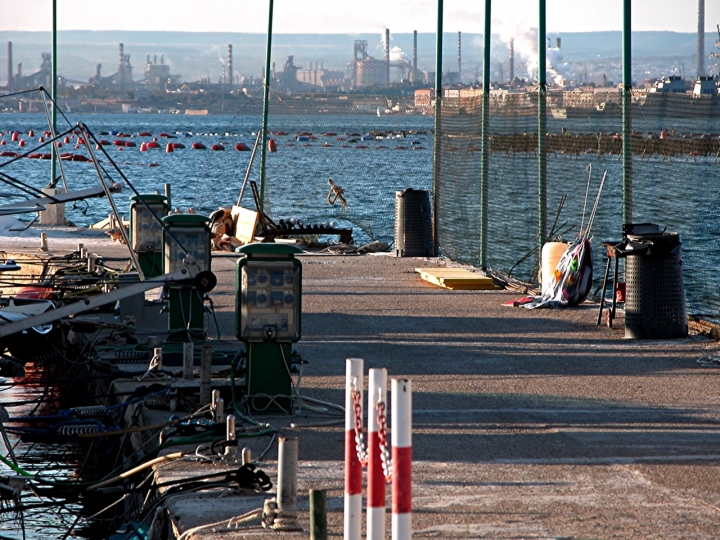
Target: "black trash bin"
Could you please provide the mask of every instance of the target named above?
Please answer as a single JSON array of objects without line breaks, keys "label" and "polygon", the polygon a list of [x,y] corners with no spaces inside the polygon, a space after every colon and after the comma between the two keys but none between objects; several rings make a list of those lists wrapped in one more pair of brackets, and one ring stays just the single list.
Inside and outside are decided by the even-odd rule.
[{"label": "black trash bin", "polygon": [[434,257],[432,236],[431,208],[429,192],[425,190],[415,190],[411,188],[396,192],[395,203],[395,256],[400,257]]},{"label": "black trash bin", "polygon": [[625,337],[635,339],[666,339],[686,337],[688,333],[684,283],[682,269],[680,237],[678,233],[661,231],[659,226],[652,224],[641,224],[637,225],[625,225],[626,283],[625,316]]}]

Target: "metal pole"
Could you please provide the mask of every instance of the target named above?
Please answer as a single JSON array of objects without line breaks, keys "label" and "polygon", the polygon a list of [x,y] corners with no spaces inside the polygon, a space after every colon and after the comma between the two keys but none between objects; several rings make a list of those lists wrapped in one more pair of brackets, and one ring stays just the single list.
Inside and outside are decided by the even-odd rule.
[{"label": "metal pole", "polygon": [[[57,66],[58,62],[57,51],[57,0],[53,0],[52,11],[52,63],[51,72],[52,82],[51,86],[52,96],[52,126],[53,138],[57,132],[57,101],[58,97],[57,86]],[[58,154],[55,142],[51,149],[52,154],[51,159],[51,177],[50,186],[54,187],[55,183]]]},{"label": "metal pole", "polygon": [[262,213],[264,205],[264,201],[266,180],[266,158],[267,150],[266,146],[269,103],[268,104],[271,75],[270,74],[271,61],[272,39],[273,7],[274,0],[269,0],[269,12],[266,51],[266,58],[264,78],[263,95],[263,113],[260,139],[261,149],[260,172],[259,184],[260,208],[258,208],[258,212]]},{"label": "metal pole", "polygon": [[489,168],[489,154],[490,150],[489,129],[490,80],[491,24],[491,0],[485,0],[484,48],[483,53],[483,88],[482,113],[482,151],[480,193],[481,218],[480,227],[480,265],[483,270],[487,268],[488,220]]},{"label": "metal pole", "polygon": [[279,437],[277,498],[278,513],[273,525],[273,530],[296,531],[302,530],[297,521],[296,499],[297,495],[297,477],[298,437]]},{"label": "metal pole", "polygon": [[327,540],[327,496],[325,490],[319,490],[309,489],[310,518],[310,540]]},{"label": "metal pole", "polygon": [[631,0],[623,0],[623,48],[622,52],[623,70],[622,98],[623,136],[622,142],[623,148],[623,173],[622,188],[623,192],[622,223],[632,223],[632,156],[631,133],[632,129],[631,100],[632,78],[631,71],[632,67],[631,52]]},{"label": "metal pole", "polygon": [[538,52],[538,254],[542,253],[542,247],[546,239],[547,225],[547,160],[546,149],[546,92],[547,88],[546,77],[546,0],[539,0]]},{"label": "metal pole", "polygon": [[201,348],[200,382],[200,394],[199,398],[202,405],[208,404],[211,398],[211,383],[212,361],[212,347],[208,345],[203,345]]},{"label": "metal pole", "polygon": [[439,176],[441,168],[440,160],[441,152],[441,106],[442,84],[442,62],[443,28],[443,0],[438,0],[437,17],[436,42],[435,91],[434,124],[433,185],[433,254],[437,255],[439,250],[438,231],[438,202]]},{"label": "metal pole", "polygon": [[188,380],[192,380],[193,378],[194,350],[194,346],[193,342],[184,342],[183,345],[183,379]]}]

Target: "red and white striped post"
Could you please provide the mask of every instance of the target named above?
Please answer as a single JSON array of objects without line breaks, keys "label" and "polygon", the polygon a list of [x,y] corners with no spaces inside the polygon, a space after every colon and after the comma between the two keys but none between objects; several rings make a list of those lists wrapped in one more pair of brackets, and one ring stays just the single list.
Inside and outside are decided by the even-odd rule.
[{"label": "red and white striped post", "polygon": [[368,402],[368,470],[367,493],[367,529],[366,536],[367,540],[385,540],[386,482],[381,455],[384,449],[380,445],[380,438],[379,433],[380,429],[379,412],[377,406],[378,400],[385,404],[387,396],[387,370],[383,368],[374,368],[369,370]]},{"label": "red and white striped post", "polygon": [[412,536],[411,512],[412,508],[412,479],[411,475],[412,455],[412,396],[411,381],[407,379],[392,379],[392,432],[391,436],[392,446],[392,540],[410,540]]},{"label": "red and white striped post", "polygon": [[362,466],[357,455],[353,390],[360,393],[360,404],[362,408],[362,398],[364,374],[363,359],[346,359],[345,439],[345,482],[344,505],[344,540],[361,540],[362,522]]}]

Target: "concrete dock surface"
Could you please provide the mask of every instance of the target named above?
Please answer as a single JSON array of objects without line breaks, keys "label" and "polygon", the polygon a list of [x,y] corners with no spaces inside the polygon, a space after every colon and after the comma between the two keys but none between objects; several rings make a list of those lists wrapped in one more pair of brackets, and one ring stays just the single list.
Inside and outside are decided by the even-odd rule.
[{"label": "concrete dock surface", "polygon": [[[596,325],[598,305],[589,303],[576,308],[531,310],[501,306],[503,302],[524,296],[512,291],[451,291],[422,281],[414,268],[453,265],[444,259],[396,258],[388,254],[353,256],[303,254],[302,339],[296,345],[306,362],[299,394],[343,406],[346,358],[362,358],[368,367],[386,367],[390,378],[409,378],[413,388],[413,531],[416,538],[718,538],[720,522],[720,369],[697,361],[717,353],[718,343],[703,336],[661,341],[625,340],[622,316],[612,329]],[[329,417],[310,414],[256,418],[277,426],[281,436],[299,437],[298,504],[302,533],[279,533],[260,528],[258,519],[250,528],[217,527],[186,536],[199,539],[309,537],[308,489],[327,489],[329,538],[343,537],[344,424],[319,425]],[[235,517],[261,506],[264,498],[211,493],[200,495],[184,494],[167,502],[177,532]],[[234,339],[236,254],[214,256],[212,266],[219,284],[212,294],[223,338],[215,345],[228,351],[241,348]],[[157,468],[158,480],[194,474],[208,466],[180,461]],[[256,465],[276,480],[277,441]],[[258,457],[270,441],[266,437],[239,441]],[[120,246],[102,244],[95,251],[119,253]],[[390,489],[388,485],[387,538],[390,534]]]}]

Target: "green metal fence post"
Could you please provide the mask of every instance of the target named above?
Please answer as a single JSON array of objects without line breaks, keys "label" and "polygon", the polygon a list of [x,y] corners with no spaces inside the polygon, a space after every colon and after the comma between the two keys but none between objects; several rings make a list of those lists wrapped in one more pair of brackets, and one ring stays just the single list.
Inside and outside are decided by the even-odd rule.
[{"label": "green metal fence post", "polygon": [[546,0],[539,0],[538,52],[538,250],[538,256],[540,256],[547,232],[547,171],[546,138],[546,91],[547,87],[546,78]]},{"label": "green metal fence post", "polygon": [[485,11],[483,65],[483,89],[482,112],[482,154],[480,188],[480,205],[481,209],[480,236],[480,265],[483,270],[487,268],[488,221],[489,168],[489,154],[490,150],[489,131],[490,73],[491,19],[491,0],[485,0]]},{"label": "green metal fence post", "polygon": [[433,235],[433,254],[437,255],[439,251],[438,232],[438,194],[440,167],[441,133],[441,107],[442,85],[442,57],[443,35],[443,0],[438,0],[437,17],[436,44],[435,102],[434,113],[434,141],[433,164]]},{"label": "green metal fence post", "polygon": [[264,200],[266,180],[267,129],[269,105],[269,93],[271,77],[270,71],[271,65],[272,35],[273,14],[274,0],[269,0],[268,27],[266,45],[266,58],[264,78],[263,108],[262,123],[260,139],[261,149],[259,186],[260,208],[257,210],[261,212],[264,206]]},{"label": "green metal fence post", "polygon": [[622,94],[622,114],[623,124],[622,153],[623,157],[622,164],[623,179],[622,184],[623,198],[622,215],[623,223],[631,223],[633,211],[632,190],[632,143],[631,139],[632,125],[631,105],[632,89],[631,29],[631,0],[623,0],[623,38],[622,53],[623,71]]}]

